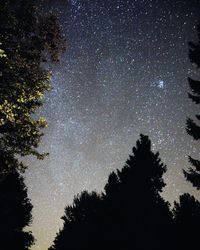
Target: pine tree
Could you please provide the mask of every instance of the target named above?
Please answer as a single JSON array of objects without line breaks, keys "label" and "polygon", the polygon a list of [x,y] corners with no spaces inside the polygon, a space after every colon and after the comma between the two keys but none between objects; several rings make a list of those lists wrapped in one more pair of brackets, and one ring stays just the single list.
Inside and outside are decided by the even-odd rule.
[{"label": "pine tree", "polygon": [[[189,181],[198,189],[200,189],[200,161],[191,157],[189,157],[189,162],[191,163],[192,167],[189,168],[188,171],[183,171],[186,178]],[[200,23],[197,27],[198,35],[198,43],[196,43],[190,42],[189,45],[190,49],[189,50],[189,57],[190,61],[196,65],[199,70],[200,66]],[[189,85],[192,92],[188,94],[189,98],[196,104],[200,104],[200,81],[191,79],[192,78],[188,78]],[[193,120],[189,118],[187,120],[186,126],[187,124],[186,130],[189,135],[193,137],[194,140],[199,140],[200,138],[200,126]],[[200,118],[200,115],[196,115],[196,118],[199,122]]]},{"label": "pine tree", "polygon": [[61,34],[61,27],[57,18],[52,12],[46,13],[41,9],[48,9],[47,6],[38,6],[38,1],[32,0],[28,1],[24,0],[6,0],[0,2],[0,156],[3,156],[4,162],[0,167],[0,172],[10,172],[16,169],[24,170],[25,166],[18,159],[26,155],[34,155],[41,159],[46,155],[38,152],[37,148],[42,134],[41,129],[47,126],[47,121],[42,117],[38,118],[35,114],[36,110],[43,104],[43,96],[46,91],[50,89],[50,84],[51,74],[49,70],[45,69],[44,62],[49,58],[56,62],[64,48],[64,40]]},{"label": "pine tree", "polygon": [[199,236],[200,214],[200,202],[194,198],[194,197],[189,194],[184,194],[180,196],[180,202],[175,202],[173,211],[174,215],[174,220],[175,228],[174,233],[175,237],[176,245],[174,245],[174,249],[181,249],[179,250],[186,249],[198,249],[199,247]]},{"label": "pine tree", "polygon": [[[118,178],[115,178],[114,184],[116,187],[117,179],[119,182],[118,193],[114,201],[118,216],[120,228],[120,230],[114,232],[113,235],[118,234],[117,241],[118,249],[163,249],[168,246],[164,242],[165,234],[169,229],[171,225],[171,214],[169,210],[169,204],[161,197],[160,193],[165,185],[162,175],[166,172],[166,166],[162,163],[158,153],[153,153],[151,150],[151,142],[147,136],[141,135],[139,140],[136,143],[136,147],[133,147],[133,155],[130,155],[125,165],[120,172],[119,169],[117,173]],[[108,190],[113,190],[108,185],[113,185],[113,181],[106,185],[106,194],[108,194]]]},{"label": "pine tree", "polygon": [[32,232],[24,231],[23,230],[26,226],[30,226],[32,219],[31,210],[32,212],[32,206],[27,196],[27,189],[25,186],[23,177],[19,173],[15,172],[16,173],[11,173],[5,177],[6,176],[1,176],[0,181],[0,249],[7,250],[28,250],[33,243],[34,243],[34,239],[31,233]]}]

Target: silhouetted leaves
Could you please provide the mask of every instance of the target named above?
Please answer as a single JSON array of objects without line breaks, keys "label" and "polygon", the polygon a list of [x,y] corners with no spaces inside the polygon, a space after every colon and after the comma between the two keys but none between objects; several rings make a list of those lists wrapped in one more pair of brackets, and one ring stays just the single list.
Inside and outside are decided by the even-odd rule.
[{"label": "silhouetted leaves", "polygon": [[175,227],[174,234],[176,241],[175,249],[198,249],[199,247],[199,236],[200,214],[200,202],[195,199],[194,197],[189,194],[185,194],[181,196],[180,197],[180,201],[179,203],[175,202],[175,205],[173,210],[174,214],[174,222]]},{"label": "silhouetted leaves", "polygon": [[31,224],[32,220],[32,214],[31,216],[32,206],[27,196],[27,190],[24,184],[23,178],[16,172],[10,174],[6,176],[1,176],[0,181],[0,248],[3,250],[28,250],[33,243],[34,239],[31,232],[24,232],[23,229]]},{"label": "silhouetted leaves", "polygon": [[198,43],[190,42],[189,43],[189,58],[192,63],[196,64],[197,68],[200,68],[200,24],[198,24],[197,27]]},{"label": "silhouetted leaves", "polygon": [[[191,157],[190,156],[189,160],[195,168],[189,168],[186,172],[185,170],[183,171],[186,178],[189,181],[198,189],[200,189],[200,169],[196,166],[195,162],[197,162],[197,160],[196,160]],[[191,62],[195,64],[199,69],[200,65],[200,25],[199,23],[197,27],[198,39],[198,43],[189,42],[189,58]],[[200,104],[200,81],[191,79],[192,78],[188,78],[189,85],[192,92],[192,95],[190,92],[188,95],[191,100],[196,104]],[[189,135],[193,137],[194,140],[199,140],[200,138],[200,126],[196,124],[196,122],[188,117],[186,124],[186,130]],[[196,115],[196,119],[200,120],[200,116]]]},{"label": "silhouetted leaves", "polygon": [[75,197],[72,206],[68,206],[65,210],[65,214],[62,218],[64,221],[64,227],[57,236],[54,242],[54,246],[52,249],[91,249],[93,248],[98,249],[99,246],[96,246],[97,240],[101,238],[101,234],[98,233],[101,231],[100,224],[101,226],[101,221],[99,216],[102,205],[102,201],[101,197],[94,192],[90,193],[85,191]]}]

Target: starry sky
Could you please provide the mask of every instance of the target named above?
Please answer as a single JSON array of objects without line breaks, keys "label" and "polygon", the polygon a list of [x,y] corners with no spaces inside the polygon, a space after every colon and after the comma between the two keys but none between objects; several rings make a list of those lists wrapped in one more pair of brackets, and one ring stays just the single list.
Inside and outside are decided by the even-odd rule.
[{"label": "starry sky", "polygon": [[193,77],[198,76],[194,65],[189,62],[188,55],[188,42],[197,40],[196,27],[197,21],[200,17],[200,2],[195,0],[75,0],[54,3],[54,8],[60,12],[60,18],[67,43],[67,50],[62,56],[59,64],[49,65],[53,73],[52,84],[54,89],[45,96],[45,106],[38,112],[47,118],[49,124],[40,146],[41,150],[49,152],[50,156],[43,161],[32,159],[27,160],[29,167],[25,174],[25,179],[33,206],[33,224],[31,229],[38,242],[31,250],[47,250],[54,238],[56,233],[62,225],[61,217],[64,212],[64,207],[72,202],[74,195],[85,189],[90,191],[95,190],[100,192],[103,188],[111,171],[123,166],[140,133],[148,134],[152,141],[153,149],[160,152],[162,160],[167,164],[168,170],[165,176],[167,184],[163,194],[165,198],[172,202],[183,192],[190,192],[198,198],[199,193],[192,188],[191,184],[185,181],[181,170],[188,167],[187,154],[198,158],[199,150],[199,144],[193,141],[191,137],[186,134],[185,123],[187,117],[192,117],[199,109],[187,97],[188,87],[187,76]]}]

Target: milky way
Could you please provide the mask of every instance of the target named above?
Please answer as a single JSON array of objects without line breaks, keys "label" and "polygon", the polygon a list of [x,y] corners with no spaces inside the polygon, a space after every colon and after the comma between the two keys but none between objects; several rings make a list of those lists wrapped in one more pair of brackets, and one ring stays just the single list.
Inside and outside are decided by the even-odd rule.
[{"label": "milky way", "polygon": [[29,160],[29,168],[26,172],[26,182],[33,205],[33,225],[31,229],[37,239],[34,249],[44,250],[48,248],[62,223],[61,217],[64,211],[64,207],[72,201],[74,195],[85,189],[101,191],[111,171],[122,167],[136,141],[141,133],[148,134],[152,141],[153,149],[160,152],[161,158],[167,165],[168,171],[165,177],[167,185],[163,196],[172,203],[182,192],[190,192],[198,196],[190,184],[185,181],[181,170],[188,166],[187,155],[198,156],[199,145],[193,141],[185,132],[185,124],[186,118],[195,114],[198,110],[187,97],[188,87],[187,77],[195,74],[195,66],[190,63],[188,57],[188,41],[196,40],[196,26],[199,15],[200,4],[196,1],[158,0],[125,1],[119,0],[114,1],[106,0],[75,0],[68,3],[63,2],[54,6],[61,10],[61,20],[68,46],[58,65],[51,65],[53,76],[52,82],[53,90],[46,95],[45,104],[40,113],[47,117],[49,126],[45,131],[45,135],[41,143],[41,150],[48,151],[51,155],[43,161]]}]

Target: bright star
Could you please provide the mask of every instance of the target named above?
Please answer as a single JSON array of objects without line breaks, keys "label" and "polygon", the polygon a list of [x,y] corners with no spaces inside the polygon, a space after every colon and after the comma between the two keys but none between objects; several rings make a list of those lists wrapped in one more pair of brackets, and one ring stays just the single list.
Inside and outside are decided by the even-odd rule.
[{"label": "bright star", "polygon": [[159,80],[158,85],[159,88],[163,89],[164,87],[164,81],[163,80]]}]

